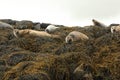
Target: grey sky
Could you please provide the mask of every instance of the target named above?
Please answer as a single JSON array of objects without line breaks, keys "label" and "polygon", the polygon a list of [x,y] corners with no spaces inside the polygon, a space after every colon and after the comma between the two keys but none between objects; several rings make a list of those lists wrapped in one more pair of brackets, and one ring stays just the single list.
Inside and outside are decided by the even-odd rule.
[{"label": "grey sky", "polygon": [[113,16],[115,16],[120,14],[120,8],[119,10],[120,6],[120,0],[56,0],[58,1],[54,0],[55,1],[57,2],[55,3],[59,5],[57,6],[61,6],[62,4],[62,9],[63,7],[64,11],[68,11],[69,14],[74,18],[79,20],[81,18],[87,18],[91,17],[94,18],[92,17],[101,18],[107,18]]},{"label": "grey sky", "polygon": [[120,8],[119,10],[120,4],[120,0],[2,0],[0,3],[0,7],[1,13],[0,17],[3,18],[19,19],[20,20],[25,19],[29,19],[35,21],[56,23],[59,24],[74,25],[89,24],[91,20],[92,19],[94,18],[98,20],[102,20],[102,22],[111,22],[115,23],[116,22],[118,23],[120,19]]}]

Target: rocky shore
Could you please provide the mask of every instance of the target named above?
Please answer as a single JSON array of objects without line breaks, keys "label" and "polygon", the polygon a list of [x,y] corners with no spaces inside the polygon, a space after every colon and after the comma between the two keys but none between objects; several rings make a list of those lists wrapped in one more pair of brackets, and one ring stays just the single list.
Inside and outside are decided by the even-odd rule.
[{"label": "rocky shore", "polygon": [[[61,28],[57,29],[52,33],[50,34],[58,35],[61,37],[57,38],[45,37],[41,37],[29,38],[31,37],[26,38],[22,37],[23,38],[17,38],[10,34],[8,30],[4,29],[0,29],[0,80],[119,80],[120,78],[120,34],[112,34],[110,30],[111,26],[105,27],[92,26],[78,27],[69,27],[62,25],[53,25],[57,26]],[[7,23],[13,26],[14,29],[24,30],[25,29],[30,29],[40,31],[44,31],[47,26],[51,24],[50,23],[46,23],[34,22],[27,20],[20,21],[9,19],[0,19],[0,21]],[[72,31],[79,31],[85,34],[89,37],[89,40],[85,41],[80,41],[74,42],[70,44],[65,43],[65,37]]]}]

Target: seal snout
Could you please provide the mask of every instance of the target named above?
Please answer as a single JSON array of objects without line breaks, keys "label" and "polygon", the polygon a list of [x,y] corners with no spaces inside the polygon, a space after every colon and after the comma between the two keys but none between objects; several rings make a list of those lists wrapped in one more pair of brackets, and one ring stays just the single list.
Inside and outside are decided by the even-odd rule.
[{"label": "seal snout", "polygon": [[45,29],[45,32],[49,33],[49,30],[47,29]]},{"label": "seal snout", "polygon": [[69,39],[67,43],[70,44],[72,43],[72,39]]},{"label": "seal snout", "polygon": [[111,33],[116,33],[120,32],[120,26],[112,26],[111,29]]}]

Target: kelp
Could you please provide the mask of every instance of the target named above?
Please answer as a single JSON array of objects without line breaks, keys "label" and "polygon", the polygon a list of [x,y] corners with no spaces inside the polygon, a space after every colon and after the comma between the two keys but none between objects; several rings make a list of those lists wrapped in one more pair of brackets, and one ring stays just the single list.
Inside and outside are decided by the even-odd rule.
[{"label": "kelp", "polygon": [[[53,34],[61,36],[58,38],[46,37],[26,38],[15,38],[11,32],[4,29],[0,29],[0,79],[3,80],[119,80],[120,78],[120,34],[112,34],[110,31],[110,27],[87,26],[83,27],[61,27],[59,28],[54,32],[50,34]],[[65,42],[65,37],[72,31],[79,31],[85,34],[89,37],[89,40],[85,41],[77,41],[70,44],[66,43]]]}]

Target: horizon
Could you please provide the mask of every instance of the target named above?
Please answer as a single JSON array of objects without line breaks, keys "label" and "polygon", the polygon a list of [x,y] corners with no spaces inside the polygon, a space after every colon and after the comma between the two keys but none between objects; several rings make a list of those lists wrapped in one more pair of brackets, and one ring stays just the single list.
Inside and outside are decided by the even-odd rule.
[{"label": "horizon", "polygon": [[106,0],[105,1],[103,0],[99,1],[95,0],[90,0],[92,1],[86,0],[60,0],[62,1],[56,0],[21,0],[3,0],[5,1],[1,1],[0,6],[1,12],[0,19],[4,19],[21,20],[30,20],[34,22],[46,23],[50,23],[55,24],[69,26],[83,26],[92,25],[92,19],[95,19],[107,25],[114,23],[120,23],[120,9],[119,11],[120,4],[119,6],[120,1],[118,0],[110,0],[112,1]]}]

